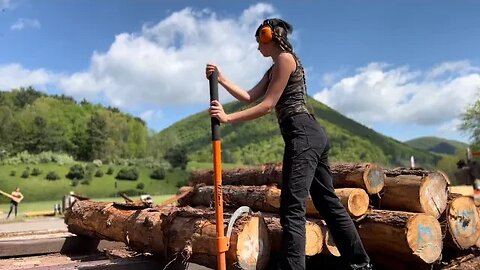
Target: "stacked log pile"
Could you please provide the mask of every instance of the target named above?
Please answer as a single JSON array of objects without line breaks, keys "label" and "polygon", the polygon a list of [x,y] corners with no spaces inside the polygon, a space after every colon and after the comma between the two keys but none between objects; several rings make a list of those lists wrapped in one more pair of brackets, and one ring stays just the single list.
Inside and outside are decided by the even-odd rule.
[{"label": "stacked log pile", "polygon": [[[448,177],[440,172],[418,169],[399,168],[386,170],[374,164],[366,163],[358,164],[342,163],[330,165],[335,192],[355,223],[365,248],[379,269],[421,269],[439,265],[443,254],[460,250],[467,250],[480,245],[480,222],[479,213],[471,198],[448,193]],[[178,196],[169,201],[169,205],[143,209],[130,209],[124,205],[95,203],[87,201],[77,202],[66,215],[66,222],[71,232],[125,242],[138,251],[156,254],[168,261],[174,258],[198,263],[215,269],[216,240],[215,231],[213,173],[210,169],[192,172],[189,186],[180,188]],[[225,229],[234,210],[241,206],[249,206],[253,211],[235,222],[227,257],[228,269],[266,269],[270,259],[280,253],[282,232],[278,213],[280,205],[282,165],[270,164],[261,166],[224,170],[222,178],[223,183],[222,190],[226,217]],[[315,208],[310,198],[307,202],[306,251],[307,256],[341,256],[322,216]]]}]

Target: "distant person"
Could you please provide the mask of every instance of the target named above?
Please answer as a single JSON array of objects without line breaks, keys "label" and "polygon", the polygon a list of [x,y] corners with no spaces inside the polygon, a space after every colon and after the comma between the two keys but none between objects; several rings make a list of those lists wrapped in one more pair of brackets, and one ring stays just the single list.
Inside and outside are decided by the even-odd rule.
[{"label": "distant person", "polygon": [[206,64],[206,75],[207,79],[216,69],[218,73],[218,82],[233,96],[244,103],[252,103],[261,100],[258,104],[242,111],[226,114],[219,100],[212,101],[209,110],[210,116],[216,118],[222,123],[231,124],[249,121],[263,116],[275,110],[281,133],[285,143],[283,162],[280,216],[283,230],[282,245],[282,255],[279,261],[279,269],[306,269],[305,251],[306,237],[305,227],[306,201],[310,193],[315,206],[325,219],[343,259],[351,269],[372,269],[370,259],[365,250],[352,220],[335,193],[332,182],[332,177],[328,162],[329,141],[325,132],[306,105],[307,95],[304,69],[287,37],[292,31],[292,26],[281,19],[274,18],[265,20],[257,29],[255,36],[261,54],[272,59],[273,63],[260,80],[251,90],[245,91],[224,76],[215,64]]},{"label": "distant person", "polygon": [[19,201],[21,201],[24,197],[22,193],[21,194],[20,189],[18,186],[11,194],[11,196],[19,200],[18,201],[18,202],[13,199],[11,199],[10,204],[10,208],[9,212],[7,216],[7,220],[9,218],[11,214],[13,209],[15,210],[15,217],[17,217],[17,212]]}]

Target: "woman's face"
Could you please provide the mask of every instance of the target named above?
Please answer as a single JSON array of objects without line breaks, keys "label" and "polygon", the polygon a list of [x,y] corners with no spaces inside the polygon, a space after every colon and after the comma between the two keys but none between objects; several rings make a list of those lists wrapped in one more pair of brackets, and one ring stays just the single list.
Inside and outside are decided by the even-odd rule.
[{"label": "woman's face", "polygon": [[257,38],[258,45],[258,49],[260,52],[264,57],[268,57],[271,56],[270,51],[270,49],[272,42],[267,43],[263,43]]}]

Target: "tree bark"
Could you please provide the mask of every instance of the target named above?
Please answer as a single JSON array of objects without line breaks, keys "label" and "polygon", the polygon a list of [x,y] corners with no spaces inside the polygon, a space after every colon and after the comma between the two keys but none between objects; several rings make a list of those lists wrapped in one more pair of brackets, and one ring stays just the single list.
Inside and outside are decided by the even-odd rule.
[{"label": "tree bark", "polygon": [[389,210],[394,210],[423,213],[429,214],[437,218],[445,211],[447,204],[447,183],[443,175],[439,173],[431,172],[420,176],[412,174],[401,174],[394,176],[388,173],[385,181],[385,185],[380,197],[378,208]]},{"label": "tree bark", "polygon": [[[214,211],[197,208],[185,207],[166,207],[137,210],[123,209],[117,205],[90,201],[77,201],[66,213],[65,221],[68,226],[69,231],[76,234],[123,242],[135,250],[141,252],[149,252],[165,260],[175,257],[179,259],[200,264],[212,268],[216,268],[217,262],[215,215]],[[257,215],[243,215],[240,219],[236,220],[232,234],[229,240],[229,249],[226,253],[227,269],[237,269],[239,265],[244,269],[264,269],[268,263],[270,251],[270,241],[267,228],[263,219]],[[227,224],[232,213],[225,213],[225,221]]]},{"label": "tree bark", "polygon": [[449,195],[449,201],[445,215],[441,218],[443,226],[442,228],[445,235],[444,244],[445,248],[456,249],[467,249],[476,245],[480,235],[480,216],[472,198],[453,193]]},{"label": "tree bark", "polygon": [[[237,207],[245,205],[257,211],[274,212],[278,212],[280,207],[280,202],[281,190],[273,186],[222,186],[223,199],[226,207]],[[334,189],[337,195],[351,217],[355,220],[360,220],[365,216],[368,210],[369,202],[368,194],[362,189],[354,188],[346,188],[342,189]],[[196,186],[191,194],[181,199],[179,202],[181,206],[212,206],[214,199],[214,186]],[[312,217],[319,217],[319,214],[315,207],[311,198],[308,198],[306,215]]]},{"label": "tree bark", "polygon": [[[306,241],[305,252],[306,256],[313,256],[322,252],[323,244],[324,240],[324,236],[320,227],[315,220],[307,220],[305,225],[306,231]],[[269,232],[269,236],[271,240],[271,253],[281,253],[282,243],[282,236],[283,230],[278,217],[270,215],[264,216]]]},{"label": "tree bark", "polygon": [[442,233],[440,223],[433,216],[421,213],[414,213],[394,211],[378,210],[372,210],[363,221],[359,224],[358,229],[359,234],[366,249],[369,253],[391,254],[402,258],[407,261],[423,263],[432,263],[440,258],[442,250]]},{"label": "tree bark", "polygon": [[[349,163],[338,163],[330,166],[333,178],[333,183],[335,188],[351,187],[362,188],[366,190],[368,194],[376,194],[382,190],[384,183],[384,176],[383,169],[374,164],[366,163],[359,164]],[[245,185],[249,186],[268,185],[274,185],[281,186],[282,178],[282,164],[267,164],[262,166],[252,167],[248,167],[226,170],[222,171],[222,183],[225,185]],[[194,186],[200,184],[213,185],[213,170],[201,170],[197,171],[193,171],[190,177],[190,185]]]}]

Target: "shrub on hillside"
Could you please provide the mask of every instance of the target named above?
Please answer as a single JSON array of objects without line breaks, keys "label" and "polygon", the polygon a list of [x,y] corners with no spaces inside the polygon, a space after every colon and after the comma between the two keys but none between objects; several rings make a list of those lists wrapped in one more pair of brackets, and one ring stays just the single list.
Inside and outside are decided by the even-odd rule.
[{"label": "shrub on hillside", "polygon": [[15,175],[16,177],[16,171],[12,170],[10,173],[10,176],[14,177]]},{"label": "shrub on hillside", "polygon": [[45,163],[49,163],[51,162],[56,163],[61,165],[66,164],[70,164],[74,163],[73,157],[69,155],[61,153],[55,153],[50,151],[37,154],[31,154],[26,151],[22,151],[24,152],[19,153],[12,157],[3,159],[1,163],[5,165],[33,164]]},{"label": "shrub on hillside", "polygon": [[71,182],[71,186],[74,187],[78,186],[79,180],[72,180]]},{"label": "shrub on hillside", "polygon": [[165,169],[162,167],[157,167],[151,172],[150,177],[152,179],[162,180],[165,178],[166,172],[165,174]]},{"label": "shrub on hillside", "polygon": [[174,168],[180,168],[184,171],[189,160],[187,153],[187,148],[184,146],[177,145],[169,149],[166,153],[164,157],[171,165]]},{"label": "shrub on hillside", "polygon": [[188,179],[182,179],[178,181],[176,185],[176,187],[181,188],[179,187],[188,186],[189,182]]},{"label": "shrub on hillside", "polygon": [[136,189],[143,190],[145,186],[144,183],[138,183],[136,187]]},{"label": "shrub on hillside", "polygon": [[21,178],[24,178],[25,179],[29,177],[30,173],[29,169],[28,168],[26,169],[22,172]]},{"label": "shrub on hillside", "polygon": [[95,173],[95,177],[103,177],[104,174],[102,170],[97,170]]},{"label": "shrub on hillside", "polygon": [[109,167],[106,173],[108,175],[112,175],[114,172],[113,168],[111,167]]},{"label": "shrub on hillside", "polygon": [[61,179],[60,178],[60,177],[57,173],[53,171],[49,171],[46,176],[45,179],[52,181],[57,180]]},{"label": "shrub on hillside", "polygon": [[121,196],[121,194],[125,194],[125,195],[130,197],[135,196],[144,195],[145,193],[144,191],[135,189],[127,189],[129,190],[125,190],[119,191],[110,195],[110,197]]},{"label": "shrub on hillside", "polygon": [[74,164],[76,165],[71,166],[66,176],[69,179],[74,180],[83,179],[85,176],[85,170],[83,166],[79,164]]},{"label": "shrub on hillside", "polygon": [[42,173],[40,169],[36,168],[34,168],[31,174],[31,175],[36,176],[41,175],[41,173]]},{"label": "shrub on hillside", "polygon": [[137,168],[133,167],[128,167],[120,169],[115,178],[121,180],[130,180],[134,181],[138,179],[139,175],[139,172]]},{"label": "shrub on hillside", "polygon": [[80,184],[83,185],[90,185],[90,180],[89,179],[85,179],[81,181]]}]

